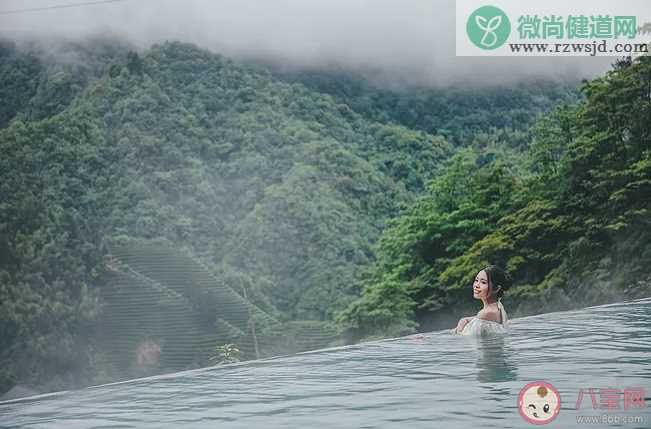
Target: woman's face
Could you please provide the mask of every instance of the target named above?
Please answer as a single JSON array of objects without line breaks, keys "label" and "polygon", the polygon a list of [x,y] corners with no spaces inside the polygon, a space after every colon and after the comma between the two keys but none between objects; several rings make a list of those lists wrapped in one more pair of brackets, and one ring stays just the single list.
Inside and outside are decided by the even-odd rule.
[{"label": "woman's face", "polygon": [[477,274],[473,284],[473,298],[478,299],[487,298],[489,295],[489,290],[488,277],[486,272],[483,270]]}]

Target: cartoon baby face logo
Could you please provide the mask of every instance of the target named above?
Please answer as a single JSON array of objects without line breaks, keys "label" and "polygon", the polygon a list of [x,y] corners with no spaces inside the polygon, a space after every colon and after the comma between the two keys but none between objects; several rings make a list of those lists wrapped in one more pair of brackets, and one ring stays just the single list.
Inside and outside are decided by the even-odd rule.
[{"label": "cartoon baby face logo", "polygon": [[560,396],[557,390],[550,384],[543,381],[537,381],[527,384],[520,392],[518,402],[518,406],[520,414],[524,420],[532,424],[539,425],[547,424],[556,418],[560,410]]}]

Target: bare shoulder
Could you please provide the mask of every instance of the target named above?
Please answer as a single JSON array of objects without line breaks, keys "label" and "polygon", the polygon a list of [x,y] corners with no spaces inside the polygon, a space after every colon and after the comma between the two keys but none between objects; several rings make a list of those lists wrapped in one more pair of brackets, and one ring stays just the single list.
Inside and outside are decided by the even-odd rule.
[{"label": "bare shoulder", "polygon": [[476,317],[483,320],[486,320],[495,322],[500,323],[500,314],[499,310],[494,310],[482,309],[482,310],[478,312]]}]

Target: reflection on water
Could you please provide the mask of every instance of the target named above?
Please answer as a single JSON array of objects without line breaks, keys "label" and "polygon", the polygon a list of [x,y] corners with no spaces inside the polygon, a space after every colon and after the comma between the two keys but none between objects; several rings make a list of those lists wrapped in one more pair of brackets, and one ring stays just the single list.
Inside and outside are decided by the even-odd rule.
[{"label": "reflection on water", "polygon": [[192,371],[10,402],[0,403],[0,427],[35,428],[74,428],[109,427],[170,428],[188,427],[197,428],[430,428],[438,427],[461,428],[480,426],[487,428],[530,427],[518,414],[517,401],[519,392],[529,382],[543,380],[553,384],[561,396],[561,412],[551,426],[576,428],[578,415],[603,414],[603,410],[574,409],[580,388],[597,387],[625,388],[639,385],[647,390],[647,405],[645,409],[615,410],[614,414],[642,416],[642,423],[625,424],[626,428],[651,428],[651,367],[651,298],[632,302],[513,320],[507,336],[481,339],[438,332],[304,354]]},{"label": "reflection on water", "polygon": [[517,369],[515,364],[511,363],[508,356],[510,352],[508,348],[505,344],[507,339],[501,335],[497,335],[492,337],[476,338],[478,352],[477,367],[477,380],[481,383],[497,383],[515,380],[517,377]]}]

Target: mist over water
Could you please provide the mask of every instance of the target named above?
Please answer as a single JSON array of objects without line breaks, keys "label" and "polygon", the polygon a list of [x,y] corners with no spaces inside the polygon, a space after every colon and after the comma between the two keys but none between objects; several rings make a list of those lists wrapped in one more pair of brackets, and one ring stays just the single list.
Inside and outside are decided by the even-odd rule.
[{"label": "mist over water", "polygon": [[[97,4],[80,7],[0,14],[0,36],[18,41],[33,40],[48,42],[54,40],[83,41],[96,36],[123,39],[141,48],[167,40],[190,42],[236,59],[261,62],[288,69],[337,69],[358,73],[393,87],[412,85],[437,87],[451,85],[478,86],[515,83],[535,78],[558,80],[575,80],[592,77],[608,70],[614,58],[583,57],[547,58],[474,58],[455,56],[454,2],[450,0],[440,1],[411,0],[404,2],[392,0],[307,2],[298,0],[275,0],[271,2],[223,0],[214,1],[202,0],[126,0],[113,3]],[[31,0],[11,0],[2,2],[0,12],[4,12],[51,6],[60,3]]]},{"label": "mist over water", "polygon": [[[468,427],[479,418],[487,427],[517,427],[523,424],[514,405],[519,389],[530,381],[541,378],[554,384],[571,405],[579,389],[597,381],[606,387],[649,386],[648,363],[651,301],[647,300],[516,320],[511,335],[503,339],[475,341],[437,332],[420,339],[412,337],[242,364],[211,368],[0,404],[0,427],[214,427],[216,421],[231,427],[302,427],[423,426]],[[598,75],[609,69],[614,58],[460,58],[454,56],[454,2],[448,1],[288,1],[127,0],[81,7],[10,13],[6,11],[53,6],[57,1],[11,0],[0,4],[0,37],[22,44],[34,43],[49,60],[83,65],[86,60],[81,52],[65,48],[66,43],[91,45],[98,39],[142,49],[167,40],[190,42],[240,61],[268,64],[281,71],[335,71],[364,77],[392,89],[414,86],[433,88],[460,86],[469,88],[524,82],[533,86],[534,79],[573,81]],[[253,182],[245,178],[219,190],[226,195],[244,193]],[[573,409],[563,409],[560,426],[575,427]],[[282,135],[269,134],[269,141],[281,141]],[[143,342],[147,345],[161,353],[158,343]],[[649,411],[642,410],[645,420],[643,427],[648,427]],[[321,195],[322,188],[314,187],[314,194]],[[252,222],[241,227],[247,232]],[[476,103],[488,111],[492,107]]]},{"label": "mist over water", "polygon": [[[651,388],[651,377],[648,371],[648,357],[651,352],[651,299],[647,299],[513,320],[508,336],[480,339],[452,335],[445,331],[357,345],[162,376],[9,402],[0,403],[0,426],[20,428],[52,428],[129,427],[152,428],[181,427],[274,428],[289,427],[336,428],[383,427],[435,427],[464,428],[472,426],[480,419],[484,428],[525,427],[517,407],[518,393],[528,383],[541,379],[552,384],[561,395],[561,412],[553,423],[554,427],[576,427],[576,416],[604,414],[604,410],[594,410],[587,394],[577,410],[576,405],[580,388]],[[649,407],[624,409],[621,400],[619,409],[609,411],[613,414],[641,417],[643,423],[627,425],[632,428],[648,427],[651,417]]]}]

